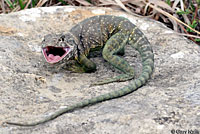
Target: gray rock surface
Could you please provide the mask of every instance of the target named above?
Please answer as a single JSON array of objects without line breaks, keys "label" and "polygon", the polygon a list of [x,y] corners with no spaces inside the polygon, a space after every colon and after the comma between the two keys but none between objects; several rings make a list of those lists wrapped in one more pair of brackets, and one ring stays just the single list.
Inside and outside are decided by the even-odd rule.
[{"label": "gray rock surface", "polygon": [[[179,36],[162,24],[148,19],[134,17],[125,13],[120,11],[116,11],[106,8],[57,7],[44,8],[35,8],[5,15],[0,15],[0,116],[0,134],[87,134],[161,134],[169,134],[175,129],[175,133],[189,131],[200,134],[200,47],[183,37]],[[50,122],[33,127],[20,127],[8,125],[2,125],[3,122],[9,120],[17,121],[26,120],[36,120],[65,106],[70,105],[85,99],[115,90],[129,83],[130,82],[115,83],[93,87],[89,87],[90,83],[107,77],[111,77],[120,73],[114,69],[99,56],[91,58],[98,64],[98,71],[90,74],[83,74],[71,73],[62,69],[58,70],[44,62],[41,52],[40,43],[45,35],[51,33],[63,33],[85,18],[100,14],[109,14],[123,16],[128,18],[142,30],[151,43],[155,54],[155,70],[153,75],[146,85],[135,92],[123,97],[101,103],[65,114]],[[137,70],[137,76],[141,70],[140,58],[137,52],[131,49],[127,48],[125,57]]]}]

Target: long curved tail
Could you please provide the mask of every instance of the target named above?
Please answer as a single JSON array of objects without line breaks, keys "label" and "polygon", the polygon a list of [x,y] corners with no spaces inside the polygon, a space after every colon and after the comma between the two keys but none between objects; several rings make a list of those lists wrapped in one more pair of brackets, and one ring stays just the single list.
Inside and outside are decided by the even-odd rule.
[{"label": "long curved tail", "polygon": [[140,87],[145,84],[150,77],[153,71],[154,67],[154,55],[151,47],[149,42],[148,41],[144,36],[139,29],[136,29],[134,33],[135,34],[131,34],[129,40],[129,44],[139,52],[141,56],[142,62],[143,67],[142,72],[138,78],[131,81],[130,84],[118,90],[102,95],[86,100],[83,101],[74,105],[70,106],[66,108],[61,109],[50,115],[38,121],[21,123],[15,122],[4,122],[7,124],[22,126],[33,126],[47,122],[54,119],[63,114],[69,112],[73,111],[77,109],[85,107],[89,105],[91,105],[104,101],[124,96],[136,90]]}]

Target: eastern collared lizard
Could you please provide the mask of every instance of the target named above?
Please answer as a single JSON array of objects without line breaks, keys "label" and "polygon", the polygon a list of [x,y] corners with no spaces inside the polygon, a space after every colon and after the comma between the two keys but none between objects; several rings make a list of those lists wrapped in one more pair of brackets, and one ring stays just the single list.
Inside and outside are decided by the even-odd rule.
[{"label": "eastern collared lizard", "polygon": [[119,53],[123,54],[125,45],[129,45],[138,51],[141,57],[143,66],[142,71],[138,78],[131,81],[130,84],[115,91],[92,98],[75,104],[63,109],[61,109],[54,113],[38,121],[28,122],[23,123],[13,122],[5,122],[8,124],[23,126],[33,126],[44,123],[53,119],[65,113],[73,111],[73,110],[104,101],[120,97],[128,94],[136,90],[140,87],[145,84],[150,77],[153,71],[154,67],[154,55],[151,47],[149,42],[142,32],[133,24],[126,18],[108,15],[101,15],[99,16],[95,16],[84,20],[73,27],[70,31],[65,34],[57,35],[47,35],[44,39],[42,43],[42,52],[47,62],[58,66],[65,66],[69,62],[73,61],[73,64],[67,68],[68,70],[81,73],[86,72],[91,72],[96,70],[96,64],[89,59],[88,56],[91,51],[103,49],[102,54],[103,58],[113,66],[118,69],[124,73],[116,77],[103,80],[92,84],[93,85],[100,85],[109,83],[114,82],[125,81],[130,80],[134,78],[134,69],[130,66],[128,62],[118,55]]}]

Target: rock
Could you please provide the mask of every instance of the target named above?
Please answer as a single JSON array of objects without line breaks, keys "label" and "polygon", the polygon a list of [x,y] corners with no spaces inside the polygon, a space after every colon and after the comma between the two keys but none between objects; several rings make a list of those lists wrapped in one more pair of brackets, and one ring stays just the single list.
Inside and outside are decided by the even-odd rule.
[{"label": "rock", "polygon": [[[187,131],[200,132],[200,47],[183,37],[179,36],[162,24],[148,19],[138,18],[125,13],[107,8],[93,8],[71,7],[51,7],[35,8],[5,15],[0,15],[0,100],[0,133],[4,134],[9,133],[16,134],[20,133],[27,134],[72,134],[76,133],[83,134],[88,133],[127,134],[136,133],[140,134],[151,133],[155,134]],[[36,120],[42,118],[47,114],[49,114],[64,106],[68,106],[85,99],[115,90],[128,84],[130,82],[115,83],[93,87],[88,87],[92,82],[116,75],[120,72],[114,69],[100,57],[92,57],[92,60],[98,64],[96,73],[84,74],[73,73],[48,65],[43,58],[40,49],[42,39],[46,34],[59,33],[65,32],[83,19],[100,14],[111,14],[128,18],[142,30],[151,43],[155,54],[155,70],[153,75],[146,85],[135,92],[120,98],[104,102],[65,114],[47,123],[33,127],[21,127],[9,125],[3,126],[2,123],[8,120],[16,121],[27,120]],[[137,77],[141,69],[140,59],[137,52],[128,48],[126,50],[125,59],[129,61],[137,70]]]}]

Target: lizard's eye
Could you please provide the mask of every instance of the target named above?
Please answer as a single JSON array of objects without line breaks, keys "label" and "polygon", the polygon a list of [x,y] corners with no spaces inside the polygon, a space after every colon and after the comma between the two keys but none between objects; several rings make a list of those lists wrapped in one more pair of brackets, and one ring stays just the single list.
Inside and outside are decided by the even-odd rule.
[{"label": "lizard's eye", "polygon": [[58,39],[59,43],[60,41],[64,42],[65,40],[65,36],[64,35],[62,36]]}]

